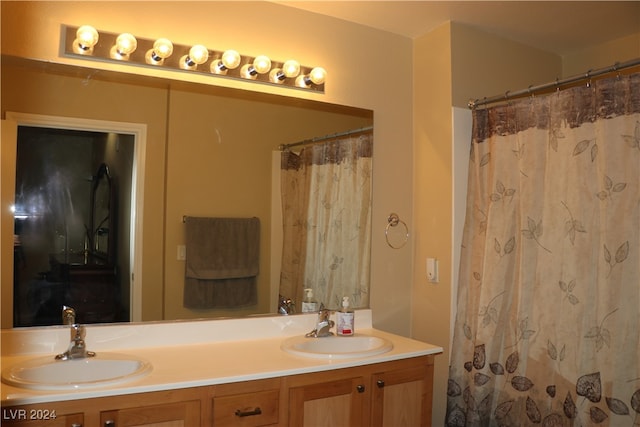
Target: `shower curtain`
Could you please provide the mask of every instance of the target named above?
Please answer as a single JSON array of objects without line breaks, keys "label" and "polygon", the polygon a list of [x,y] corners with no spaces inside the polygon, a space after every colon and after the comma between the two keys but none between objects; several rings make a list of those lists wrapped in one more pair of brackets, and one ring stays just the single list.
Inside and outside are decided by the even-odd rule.
[{"label": "shower curtain", "polygon": [[328,308],[339,309],[343,296],[349,296],[352,308],[368,307],[369,301],[368,291],[370,262],[371,202],[372,133],[368,132],[305,147],[297,154],[288,150],[283,151],[281,157],[281,177],[283,224],[283,249],[280,294],[295,301],[299,311],[305,287],[313,289],[315,299],[321,302]]},{"label": "shower curtain", "polygon": [[640,421],[640,73],[609,78],[541,96],[530,97],[504,105],[474,111],[466,217],[462,246],[459,285],[448,385],[447,426],[639,426]]}]

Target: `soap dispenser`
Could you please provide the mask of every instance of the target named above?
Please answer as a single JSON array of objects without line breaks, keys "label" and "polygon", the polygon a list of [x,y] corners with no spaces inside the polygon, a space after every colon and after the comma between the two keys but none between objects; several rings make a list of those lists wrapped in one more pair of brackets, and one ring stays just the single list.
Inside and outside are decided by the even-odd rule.
[{"label": "soap dispenser", "polygon": [[304,313],[317,312],[319,308],[317,303],[314,299],[313,294],[313,289],[309,288],[304,289],[305,294],[305,298],[303,299],[302,306],[302,312]]},{"label": "soap dispenser", "polygon": [[349,303],[349,297],[345,296],[342,301],[342,309],[336,313],[336,322],[337,326],[336,329],[337,335],[344,336],[350,336],[354,334],[354,312],[350,310]]}]

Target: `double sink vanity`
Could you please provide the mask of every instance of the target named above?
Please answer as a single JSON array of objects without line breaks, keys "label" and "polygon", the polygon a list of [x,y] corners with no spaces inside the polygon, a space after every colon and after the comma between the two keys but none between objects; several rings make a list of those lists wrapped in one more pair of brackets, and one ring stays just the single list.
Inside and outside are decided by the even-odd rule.
[{"label": "double sink vanity", "polygon": [[71,326],[2,330],[2,424],[26,426],[317,426],[365,426],[430,425],[434,358],[443,348],[373,329],[370,310],[358,310],[356,314],[356,335],[349,337],[331,336],[313,339],[305,336],[314,326],[318,316],[312,314],[178,322],[87,326],[79,344],[90,356],[63,360],[74,346]]}]

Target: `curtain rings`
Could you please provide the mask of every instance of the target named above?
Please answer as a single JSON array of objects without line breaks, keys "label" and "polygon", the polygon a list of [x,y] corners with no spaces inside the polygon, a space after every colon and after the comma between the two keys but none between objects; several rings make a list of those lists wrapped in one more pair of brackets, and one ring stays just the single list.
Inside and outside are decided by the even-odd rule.
[{"label": "curtain rings", "polygon": [[[407,243],[409,236],[409,231],[407,226],[405,222],[399,218],[398,214],[392,213],[388,216],[388,223],[385,229],[385,236],[386,242],[388,246],[394,249],[399,249],[403,247]],[[403,235],[405,239],[398,244],[394,245],[389,239],[389,230],[393,227],[397,227],[400,223],[404,229]]]}]

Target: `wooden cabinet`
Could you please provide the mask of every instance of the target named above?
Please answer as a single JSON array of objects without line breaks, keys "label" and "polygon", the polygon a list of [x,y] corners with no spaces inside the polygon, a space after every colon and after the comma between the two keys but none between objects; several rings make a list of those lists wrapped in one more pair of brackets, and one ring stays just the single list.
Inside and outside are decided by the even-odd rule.
[{"label": "wooden cabinet", "polygon": [[425,363],[408,366],[400,366],[381,372],[373,373],[371,380],[372,399],[371,412],[371,426],[376,427],[430,426],[432,416],[432,398],[433,366]]},{"label": "wooden cabinet", "polygon": [[100,415],[100,425],[106,427],[186,427],[200,425],[200,402],[196,400],[182,402],[144,406],[139,406],[125,409],[121,409],[106,411],[102,411]]},{"label": "wooden cabinet", "polygon": [[356,427],[365,425],[366,415],[365,409],[368,398],[366,378],[356,372],[352,372],[348,369],[294,376],[288,379],[289,413],[288,426],[293,427],[330,427],[343,426]]},{"label": "wooden cabinet", "polygon": [[88,400],[85,410],[86,427],[90,426],[113,427],[185,427],[206,425],[203,421],[202,401],[206,396],[206,387],[196,387],[198,388],[183,389],[109,397]]},{"label": "wooden cabinet", "polygon": [[[128,426],[153,427],[193,427],[197,426],[230,427],[284,426],[343,427],[373,426],[378,427],[431,426],[433,366],[434,355],[414,358],[291,376],[193,388],[47,403],[2,408],[2,425],[29,427],[41,426],[46,427],[124,427]],[[55,418],[44,419],[45,414],[55,415]]]},{"label": "wooden cabinet", "polygon": [[[206,395],[205,388],[185,389],[87,399],[35,404],[17,407],[2,408],[3,416],[2,425],[29,427],[41,426],[46,427],[112,427],[135,426],[153,427],[203,426],[202,419],[203,413],[201,403]],[[33,416],[41,416],[49,413],[49,419],[37,422],[33,421]],[[24,416],[15,414],[22,409]]]},{"label": "wooden cabinet", "polygon": [[114,265],[107,264],[105,259],[100,258],[90,255],[86,258],[81,254],[68,255],[60,260],[60,254],[53,254],[49,257],[50,271],[46,273],[46,282],[53,291],[48,293],[55,301],[50,300],[45,303],[49,306],[55,305],[55,310],[49,310],[36,315],[35,324],[60,324],[60,303],[73,307],[77,314],[76,321],[83,324],[119,322],[125,320],[118,298],[120,292],[117,271]]},{"label": "wooden cabinet", "polygon": [[350,426],[401,427],[430,426],[432,410],[433,356],[424,356],[410,359],[302,375],[287,377],[289,403],[288,427],[308,426],[323,427]]}]

